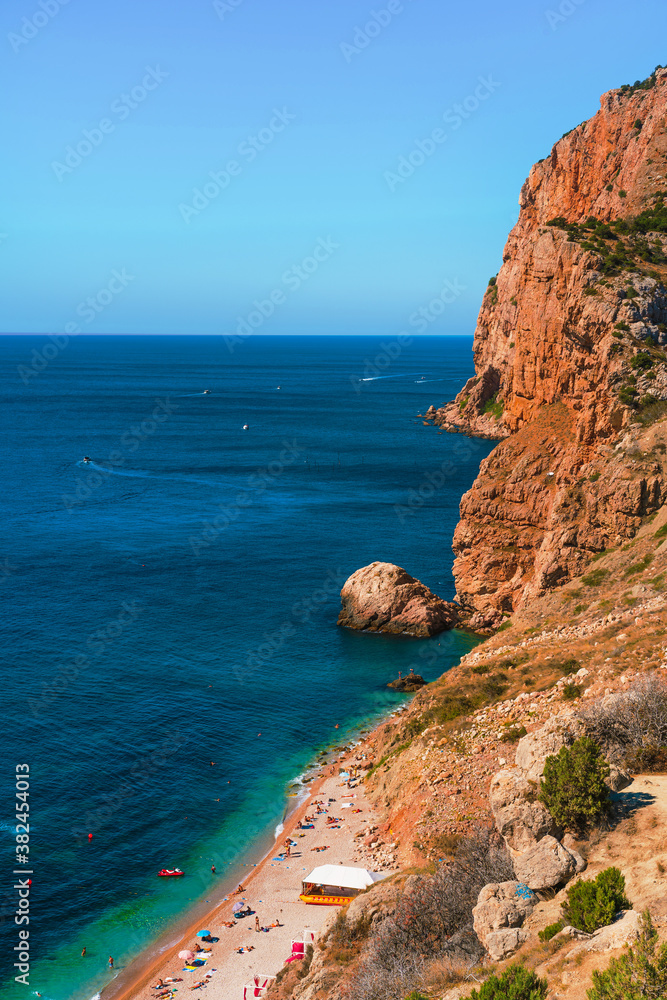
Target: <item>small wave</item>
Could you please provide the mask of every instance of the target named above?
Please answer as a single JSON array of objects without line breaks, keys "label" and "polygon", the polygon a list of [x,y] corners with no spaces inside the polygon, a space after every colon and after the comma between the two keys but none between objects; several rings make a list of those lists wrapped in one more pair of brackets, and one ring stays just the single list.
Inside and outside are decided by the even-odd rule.
[{"label": "small wave", "polygon": [[429,384],[427,383],[446,381],[446,379],[442,378],[438,378],[436,379],[419,379],[415,381],[415,384]]},{"label": "small wave", "polygon": [[281,821],[276,827],[274,833],[276,840],[284,831],[284,825]]}]

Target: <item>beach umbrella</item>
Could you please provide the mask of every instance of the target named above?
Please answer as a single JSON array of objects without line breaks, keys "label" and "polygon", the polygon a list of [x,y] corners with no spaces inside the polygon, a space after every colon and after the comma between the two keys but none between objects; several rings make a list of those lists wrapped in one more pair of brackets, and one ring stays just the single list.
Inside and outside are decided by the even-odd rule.
[{"label": "beach umbrella", "polygon": [[202,937],[209,936],[211,932],[207,929],[203,929],[198,931],[196,936],[198,937]]},{"label": "beach umbrella", "polygon": [[191,960],[195,957],[193,951],[184,950],[178,953],[178,957],[187,961]]},{"label": "beach umbrella", "polygon": [[239,911],[243,908],[243,904],[239,902],[238,902],[234,904],[232,909],[234,913],[238,912]]}]

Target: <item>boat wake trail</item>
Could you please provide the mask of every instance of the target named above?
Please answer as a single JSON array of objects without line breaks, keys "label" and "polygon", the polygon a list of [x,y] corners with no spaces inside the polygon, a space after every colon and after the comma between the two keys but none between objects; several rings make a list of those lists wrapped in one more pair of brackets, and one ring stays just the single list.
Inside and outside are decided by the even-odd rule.
[{"label": "boat wake trail", "polygon": [[392,379],[399,378],[408,378],[413,377],[413,373],[406,373],[398,375],[378,376],[363,378],[359,380],[363,382],[368,382],[378,380]]}]

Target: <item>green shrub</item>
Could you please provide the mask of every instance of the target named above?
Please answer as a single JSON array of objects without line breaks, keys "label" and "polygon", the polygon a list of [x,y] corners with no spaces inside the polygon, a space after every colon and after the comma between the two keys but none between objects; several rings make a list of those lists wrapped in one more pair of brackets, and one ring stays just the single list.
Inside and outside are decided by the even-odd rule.
[{"label": "green shrub", "polygon": [[594,570],[582,577],[582,581],[586,586],[593,587],[599,586],[609,574],[609,570],[599,568]]},{"label": "green shrub", "polygon": [[667,534],[667,524],[665,524],[653,534],[655,538],[664,538]]},{"label": "green shrub", "polygon": [[498,398],[498,391],[485,403],[483,410],[483,414],[492,414],[497,420],[502,416],[504,409],[504,404],[502,400]]},{"label": "green shrub", "polygon": [[548,984],[546,979],[540,979],[536,974],[520,964],[513,964],[503,971],[499,977],[492,975],[483,983],[479,991],[473,989],[470,995],[470,1000],[544,1000],[547,994]]},{"label": "green shrub", "polygon": [[630,366],[635,370],[643,372],[643,371],[647,371],[653,367],[654,361],[653,356],[647,351],[639,351],[630,361]]},{"label": "green shrub", "polygon": [[564,700],[568,701],[575,700],[581,696],[582,692],[582,687],[572,683],[569,683],[564,685],[562,692]]},{"label": "green shrub", "polygon": [[500,737],[500,742],[509,743],[516,742],[524,736],[527,735],[527,729],[523,726],[515,726],[509,728],[502,733]]},{"label": "green shrub", "polygon": [[563,747],[557,756],[548,756],[545,763],[540,795],[540,799],[559,825],[576,833],[585,832],[588,827],[601,819],[609,809],[609,792],[604,782],[609,773],[609,766],[602,757],[598,746],[589,737],[582,737],[574,742],[571,747]]},{"label": "green shrub", "polygon": [[642,915],[640,935],[634,948],[628,947],[627,953],[618,958],[612,958],[607,969],[603,971],[593,971],[592,976],[593,987],[587,991],[588,1000],[640,1000],[640,998],[658,998],[667,995],[667,942],[661,946],[657,956],[655,955],[658,935],[653,926],[649,912],[645,911]]},{"label": "green shrub", "polygon": [[625,894],[625,878],[618,868],[610,867],[599,874],[596,879],[578,881],[567,889],[567,901],[563,907],[564,918],[574,927],[588,933],[592,933],[602,927],[612,923],[618,911],[632,907]]},{"label": "green shrub", "polygon": [[552,939],[565,925],[564,919],[559,919],[558,921],[546,926],[543,930],[538,932],[538,937],[542,942],[546,942]]}]

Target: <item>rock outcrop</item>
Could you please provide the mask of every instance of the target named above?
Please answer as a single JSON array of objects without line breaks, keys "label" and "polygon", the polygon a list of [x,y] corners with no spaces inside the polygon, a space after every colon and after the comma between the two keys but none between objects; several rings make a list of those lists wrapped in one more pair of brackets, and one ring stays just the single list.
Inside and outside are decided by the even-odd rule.
[{"label": "rock outcrop", "polygon": [[427,683],[421,675],[411,672],[407,675],[399,678],[389,683],[387,686],[403,693],[413,693],[424,687]]},{"label": "rock outcrop", "polygon": [[[662,347],[667,341],[667,235],[660,231],[634,236],[631,227],[611,229],[609,225],[661,207],[666,152],[667,70],[657,70],[653,87],[632,92],[612,91],[602,98],[600,112],[558,141],[547,158],[534,166],[521,192],[521,213],[505,247],[502,267],[484,296],[474,339],[475,374],[452,403],[426,414],[444,429],[503,440],[481,465],[479,477],[461,502],[461,519],[454,537],[457,600],[475,616],[470,626],[491,627],[532,599],[582,573],[591,555],[632,537],[645,516],[657,510],[667,496],[661,468],[649,455],[630,461],[638,401],[667,400],[667,363]],[[647,354],[638,366],[637,352]]]},{"label": "rock outcrop", "polygon": [[398,566],[389,563],[375,562],[352,573],[341,590],[342,609],[338,619],[338,625],[358,630],[425,637],[432,636],[452,628],[458,623],[460,610],[455,604],[441,600],[424,585]]},{"label": "rock outcrop", "polygon": [[514,866],[517,877],[531,889],[536,892],[550,889],[565,883],[576,873],[578,862],[574,855],[552,836],[545,836],[533,848],[514,858]]},{"label": "rock outcrop", "polygon": [[531,913],[537,900],[533,893],[526,891],[526,887],[515,881],[501,883],[490,883],[480,891],[477,904],[473,909],[473,926],[478,937],[494,961],[499,961],[513,953],[529,936],[527,932],[520,930],[525,920]]},{"label": "rock outcrop", "polygon": [[506,769],[496,774],[491,782],[489,794],[490,804],[497,830],[511,849],[520,853],[533,847],[545,836],[561,837],[562,833],[552,816],[537,798],[537,785],[529,782],[523,773],[517,769]]}]

